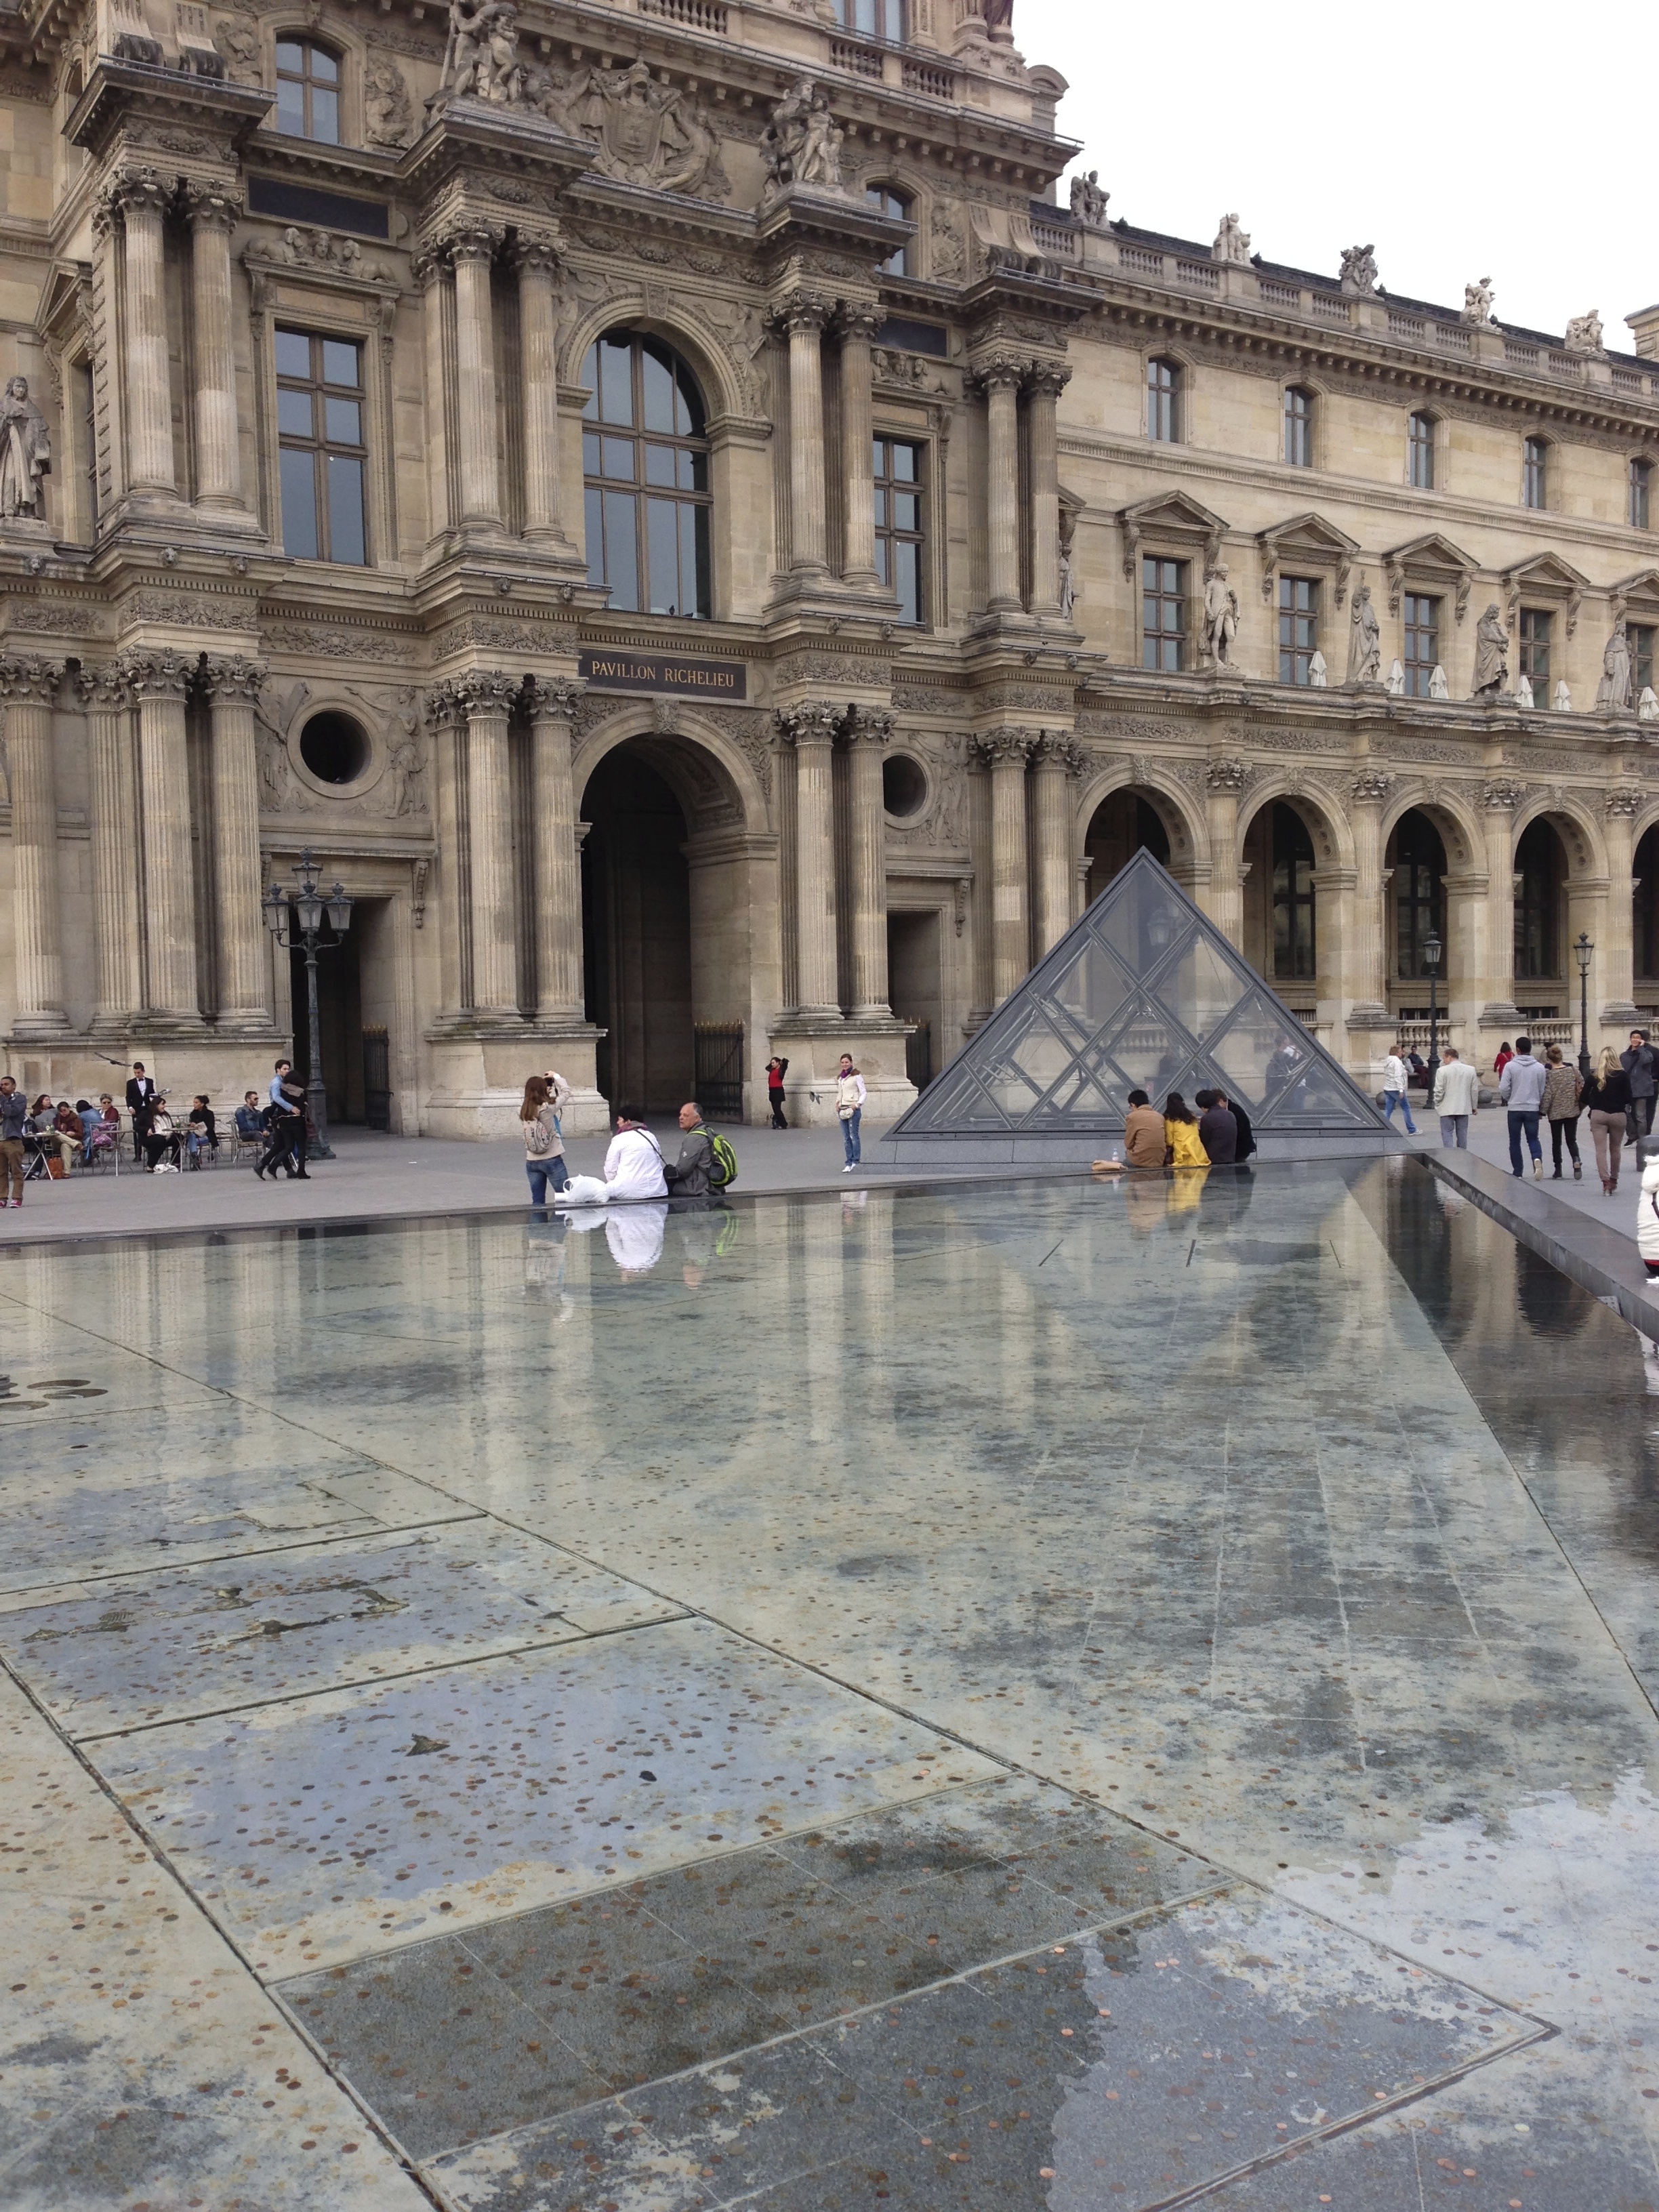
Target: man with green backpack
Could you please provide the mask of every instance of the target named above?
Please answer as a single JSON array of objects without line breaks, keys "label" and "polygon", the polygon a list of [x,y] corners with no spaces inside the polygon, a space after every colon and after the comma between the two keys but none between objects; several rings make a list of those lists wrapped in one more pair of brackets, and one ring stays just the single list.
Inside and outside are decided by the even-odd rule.
[{"label": "man with green backpack", "polygon": [[683,1134],[678,1159],[674,1164],[665,1164],[664,1172],[672,1196],[687,1198],[704,1198],[722,1194],[737,1177],[738,1165],[735,1151],[729,1139],[705,1127],[698,1105],[690,1101],[679,1109],[678,1122]]}]

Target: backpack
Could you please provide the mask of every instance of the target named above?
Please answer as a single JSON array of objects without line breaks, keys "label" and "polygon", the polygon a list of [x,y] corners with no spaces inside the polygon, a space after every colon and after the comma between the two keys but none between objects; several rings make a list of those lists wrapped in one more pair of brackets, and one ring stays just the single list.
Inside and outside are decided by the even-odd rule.
[{"label": "backpack", "polygon": [[720,1192],[726,1188],[738,1178],[738,1164],[735,1150],[729,1139],[722,1134],[708,1131],[713,1157],[710,1180],[712,1188]]}]

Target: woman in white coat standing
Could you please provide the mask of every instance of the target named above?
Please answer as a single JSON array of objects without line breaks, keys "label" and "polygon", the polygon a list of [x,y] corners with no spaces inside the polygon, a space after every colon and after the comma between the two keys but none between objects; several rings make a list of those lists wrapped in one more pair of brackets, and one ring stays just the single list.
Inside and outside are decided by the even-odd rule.
[{"label": "woman in white coat standing", "polygon": [[861,1110],[867,1099],[867,1090],[861,1074],[855,1069],[851,1054],[842,1055],[836,1085],[837,1112],[842,1130],[846,1158],[843,1172],[851,1172],[861,1164],[860,1132]]}]

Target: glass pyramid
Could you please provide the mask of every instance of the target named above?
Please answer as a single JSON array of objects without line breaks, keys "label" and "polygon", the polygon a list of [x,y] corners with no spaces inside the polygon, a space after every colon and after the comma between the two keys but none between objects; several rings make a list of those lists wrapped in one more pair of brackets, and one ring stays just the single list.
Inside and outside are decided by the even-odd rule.
[{"label": "glass pyramid", "polygon": [[895,1125],[892,1137],[1058,1137],[1121,1132],[1129,1090],[1141,1088],[1159,1108],[1169,1092],[1215,1087],[1242,1101],[1258,1133],[1310,1135],[1382,1131],[1382,1113],[1146,850],[1139,850],[1079,921]]}]

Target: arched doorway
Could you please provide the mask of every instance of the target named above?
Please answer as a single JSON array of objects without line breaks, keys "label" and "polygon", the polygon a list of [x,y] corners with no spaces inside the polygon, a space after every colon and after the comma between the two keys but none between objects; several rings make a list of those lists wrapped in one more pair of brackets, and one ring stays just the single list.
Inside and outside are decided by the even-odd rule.
[{"label": "arched doorway", "polygon": [[1659,823],[1644,831],[1637,846],[1633,862],[1632,947],[1635,999],[1644,1010],[1659,1004]]},{"label": "arched doorway", "polygon": [[1261,807],[1249,823],[1242,848],[1244,865],[1243,949],[1246,958],[1297,1013],[1311,1020],[1316,1006],[1322,945],[1315,873],[1318,862],[1313,828],[1293,802],[1281,798]]},{"label": "arched doorway", "polygon": [[[1449,1036],[1450,963],[1444,884],[1449,864],[1441,832],[1427,813],[1413,807],[1395,823],[1385,849],[1385,868],[1389,872],[1386,894],[1385,954],[1390,1009],[1413,1043],[1418,1042],[1412,1024],[1429,1022],[1431,1012],[1430,976],[1437,973],[1441,983],[1434,1004],[1443,1037]],[[1443,949],[1437,969],[1429,961],[1426,950],[1431,936],[1439,939]]]},{"label": "arched doorway", "polygon": [[1553,823],[1541,815],[1526,825],[1516,840],[1514,853],[1514,998],[1523,1020],[1559,1020],[1570,1008],[1570,993],[1562,971],[1569,936],[1567,924],[1568,857]]},{"label": "arched doorway", "polygon": [[587,829],[581,854],[586,1018],[607,1032],[597,1048],[597,1082],[613,1111],[670,1112],[693,1094],[695,1069],[690,873],[685,855],[690,828],[681,802],[664,776],[633,742],[608,753],[588,780],[580,807]]},{"label": "arched doorway", "polygon": [[1085,833],[1085,849],[1087,864],[1085,903],[1098,897],[1136,851],[1145,847],[1163,866],[1170,866],[1172,846],[1167,826],[1155,805],[1142,793],[1129,786],[1111,793],[1095,810]]}]

